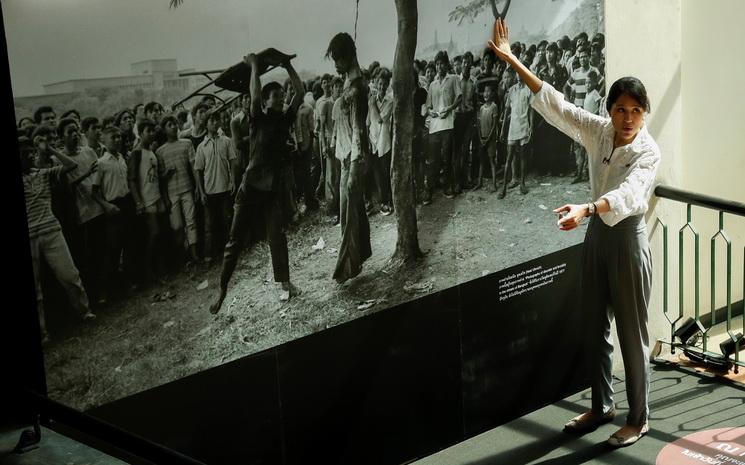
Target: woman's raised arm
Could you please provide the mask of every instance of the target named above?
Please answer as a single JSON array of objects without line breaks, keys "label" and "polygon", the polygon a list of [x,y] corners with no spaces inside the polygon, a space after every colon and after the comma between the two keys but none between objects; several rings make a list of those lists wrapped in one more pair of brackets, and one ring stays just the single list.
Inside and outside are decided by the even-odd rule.
[{"label": "woman's raised arm", "polygon": [[514,56],[511,50],[508,37],[509,33],[509,29],[506,23],[500,17],[495,21],[494,28],[493,39],[489,40],[488,44],[497,56],[511,66],[525,83],[532,93],[536,93],[541,89],[543,82],[536,75]]}]

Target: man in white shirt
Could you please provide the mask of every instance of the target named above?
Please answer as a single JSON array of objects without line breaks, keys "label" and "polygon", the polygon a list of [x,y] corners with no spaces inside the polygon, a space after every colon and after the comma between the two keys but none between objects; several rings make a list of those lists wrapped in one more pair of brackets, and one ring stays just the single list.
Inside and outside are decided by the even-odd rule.
[{"label": "man in white shirt", "polygon": [[211,258],[219,258],[222,254],[231,222],[233,198],[240,183],[238,160],[231,139],[219,134],[220,122],[220,115],[216,113],[210,113],[207,117],[207,135],[197,149],[194,165],[194,169],[196,173],[198,197],[206,208],[210,232],[212,237],[211,244]]},{"label": "man in white shirt", "polygon": [[438,73],[430,84],[427,99],[427,107],[430,118],[429,131],[429,150],[427,163],[428,167],[425,182],[425,204],[431,202],[432,191],[436,184],[440,169],[440,164],[443,163],[444,179],[444,195],[448,198],[453,198],[455,185],[452,166],[453,156],[453,132],[455,115],[454,110],[460,105],[462,98],[461,89],[458,76],[448,73],[450,66],[449,59],[446,51],[439,51],[435,58],[435,66]]},{"label": "man in white shirt", "polygon": [[113,291],[122,291],[115,285],[121,280],[115,279],[123,251],[127,256],[132,253],[128,245],[132,242],[126,239],[124,228],[132,224],[134,209],[128,183],[128,169],[126,161],[121,153],[122,138],[120,129],[114,126],[110,126],[103,133],[104,149],[104,154],[99,158],[97,171],[92,176],[94,186],[99,188],[104,199],[117,207],[119,212],[106,218],[106,263],[102,279],[106,290],[109,294]]}]

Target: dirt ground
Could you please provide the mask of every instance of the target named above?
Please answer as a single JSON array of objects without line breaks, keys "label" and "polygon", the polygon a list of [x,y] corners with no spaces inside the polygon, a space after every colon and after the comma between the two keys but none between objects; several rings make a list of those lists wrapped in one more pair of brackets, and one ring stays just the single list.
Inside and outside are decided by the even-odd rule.
[{"label": "dirt ground", "polygon": [[[564,233],[555,228],[556,216],[551,210],[565,203],[589,201],[588,183],[572,185],[569,178],[533,177],[528,181],[529,192],[526,196],[511,188],[503,200],[486,188],[450,199],[436,195],[432,204],[417,208],[420,245],[426,256],[415,266],[402,270],[392,270],[387,265],[396,243],[396,218],[377,214],[370,217],[373,254],[358,277],[340,286],[331,279],[340,242],[340,228],[329,223],[325,216],[317,213],[307,216],[289,235],[290,269],[292,281],[302,292],[287,303],[280,303],[272,276],[268,245],[261,243],[243,253],[222,311],[215,317],[207,311],[217,285],[219,263],[170,276],[165,286],[146,290],[97,310],[98,318],[92,322],[62,328],[44,351],[50,397],[78,409],[85,410],[224,363],[395,305],[505,268],[581,242],[585,229]],[[321,237],[326,244],[321,250],[313,249]],[[160,302],[153,297],[169,292]]]}]

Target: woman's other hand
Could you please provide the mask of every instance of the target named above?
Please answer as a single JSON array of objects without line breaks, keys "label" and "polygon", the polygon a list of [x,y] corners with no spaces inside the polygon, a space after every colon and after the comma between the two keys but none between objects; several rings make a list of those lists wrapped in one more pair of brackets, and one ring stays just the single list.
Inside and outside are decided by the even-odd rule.
[{"label": "woman's other hand", "polygon": [[561,230],[568,231],[574,229],[580,225],[585,217],[587,216],[588,210],[587,204],[578,205],[574,204],[568,204],[554,210],[553,211],[561,216],[557,224]]}]

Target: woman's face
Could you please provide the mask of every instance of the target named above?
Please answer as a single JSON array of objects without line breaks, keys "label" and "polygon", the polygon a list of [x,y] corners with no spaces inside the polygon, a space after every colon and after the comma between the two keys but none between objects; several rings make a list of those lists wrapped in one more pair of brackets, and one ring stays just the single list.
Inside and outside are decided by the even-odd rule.
[{"label": "woman's face", "polygon": [[645,109],[636,99],[627,94],[622,94],[612,105],[610,115],[615,132],[617,145],[625,145],[632,142],[644,124]]}]

